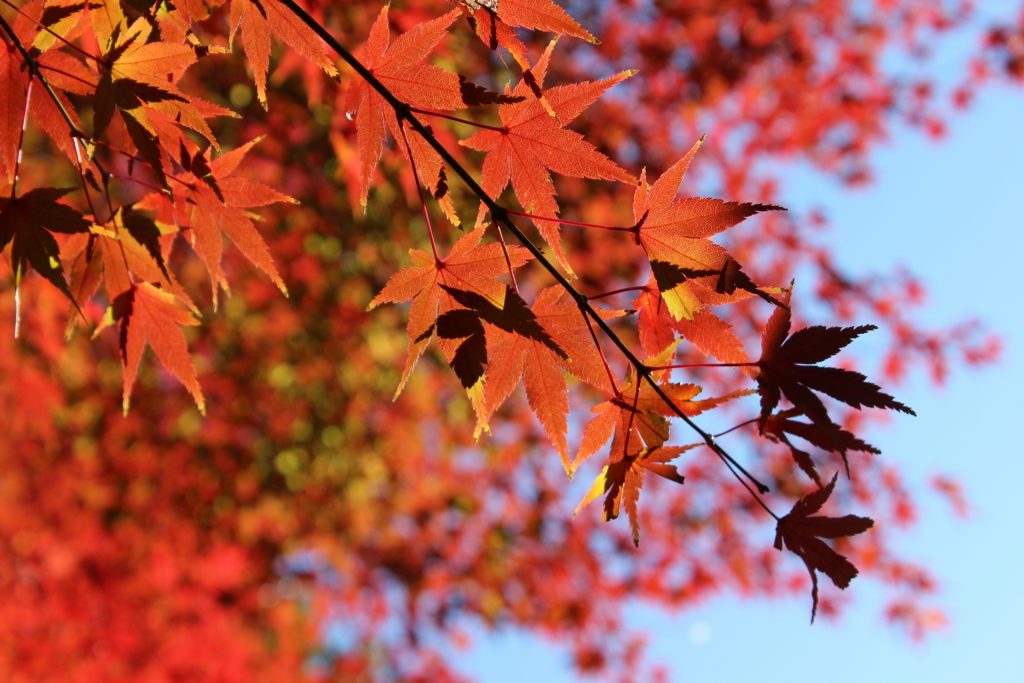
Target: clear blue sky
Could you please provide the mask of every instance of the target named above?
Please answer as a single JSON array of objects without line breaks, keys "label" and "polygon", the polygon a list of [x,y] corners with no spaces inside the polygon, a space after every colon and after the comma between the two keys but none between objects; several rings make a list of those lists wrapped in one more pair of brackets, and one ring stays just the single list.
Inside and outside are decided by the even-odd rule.
[{"label": "clear blue sky", "polygon": [[[997,88],[983,94],[968,113],[954,117],[948,138],[937,145],[909,131],[897,131],[890,145],[875,154],[876,181],[856,193],[811,173],[800,173],[784,190],[783,203],[795,211],[823,205],[832,219],[835,251],[852,272],[882,271],[893,264],[905,264],[927,284],[931,300],[919,319],[939,326],[976,316],[1004,335],[1003,362],[986,370],[955,372],[940,391],[921,378],[898,390],[899,397],[918,411],[918,419],[899,419],[869,437],[904,472],[922,504],[920,522],[897,540],[904,554],[931,568],[942,584],[938,600],[952,624],[921,644],[912,644],[882,618],[882,591],[868,580],[853,582],[854,600],[840,620],[807,626],[807,600],[752,601],[726,596],[674,616],[639,605],[630,611],[632,626],[650,632],[650,658],[669,665],[674,682],[715,683],[742,680],[847,683],[899,681],[1017,683],[1024,681],[1024,658],[1020,653],[1024,602],[1024,533],[1020,530],[1024,453],[1017,427],[1024,419],[1018,392],[1024,381],[1024,306],[1018,293],[1024,260],[1024,91]],[[566,652],[520,631],[478,637],[471,652],[458,654],[459,669],[485,683],[574,680]],[[950,474],[963,483],[973,509],[969,520],[958,520],[925,485],[936,471]]]}]

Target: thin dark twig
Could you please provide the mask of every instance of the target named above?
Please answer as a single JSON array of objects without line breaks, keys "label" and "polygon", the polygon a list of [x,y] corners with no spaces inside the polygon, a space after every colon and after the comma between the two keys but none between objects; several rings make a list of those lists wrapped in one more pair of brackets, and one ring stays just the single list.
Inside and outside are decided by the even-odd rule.
[{"label": "thin dark twig", "polygon": [[477,122],[438,111],[419,107],[410,107],[411,111],[425,115],[441,118],[455,122],[464,124],[479,128],[505,133],[508,129],[501,127]]},{"label": "thin dark twig", "polygon": [[558,217],[546,217],[518,211],[506,210],[508,215],[520,217],[540,222],[549,222],[576,227],[596,229],[609,231],[630,232],[635,229],[631,227],[612,226],[565,219]]},{"label": "thin dark twig", "polygon": [[591,295],[587,297],[590,301],[593,301],[609,297],[619,294],[635,291],[643,291],[648,290],[648,286],[630,286],[594,295]]},{"label": "thin dark twig", "polygon": [[714,437],[717,438],[728,434],[734,431],[755,423],[759,421],[760,417],[755,417],[742,422],[736,425],[721,432],[714,434]]}]

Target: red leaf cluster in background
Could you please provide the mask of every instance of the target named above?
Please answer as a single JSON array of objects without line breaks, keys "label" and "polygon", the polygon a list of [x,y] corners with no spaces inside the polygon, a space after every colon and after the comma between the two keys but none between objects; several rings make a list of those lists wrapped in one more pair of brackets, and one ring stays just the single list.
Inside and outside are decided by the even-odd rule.
[{"label": "red leaf cluster in background", "polygon": [[[920,631],[943,623],[927,602],[935,582],[890,547],[886,528],[913,520],[914,507],[895,468],[859,436],[880,409],[913,412],[837,355],[864,332],[881,328],[886,386],[923,363],[940,381],[950,363],[990,361],[995,343],[969,324],[935,332],[914,322],[922,290],[911,276],[861,277],[844,273],[819,234],[824,218],[782,212],[785,179],[765,169],[778,159],[798,157],[853,184],[869,178],[867,155],[897,119],[937,134],[943,125],[930,83],[907,84],[883,65],[883,53],[902,46],[917,53],[971,20],[970,2],[947,10],[925,0],[814,5],[797,2],[556,3],[550,0],[417,0],[395,8],[348,1],[230,0],[0,0],[0,324],[0,464],[0,679],[16,681],[454,680],[459,666],[437,649],[438,636],[458,646],[473,626],[525,628],[552,635],[572,650],[578,670],[646,681],[640,644],[620,616],[634,598],[676,608],[725,590],[770,596],[806,590],[810,573],[813,614],[835,612],[836,598],[818,589],[819,572],[843,589],[861,571],[888,583],[892,621]],[[961,106],[986,81],[1021,78],[1021,26],[992,27],[954,98]],[[939,476],[934,485],[961,511],[967,508],[956,483]],[[817,514],[829,500],[875,519]],[[582,501],[571,477],[601,467]],[[810,325],[808,311],[855,326]],[[630,524],[602,526],[625,509]],[[603,497],[601,516],[586,504]]]}]

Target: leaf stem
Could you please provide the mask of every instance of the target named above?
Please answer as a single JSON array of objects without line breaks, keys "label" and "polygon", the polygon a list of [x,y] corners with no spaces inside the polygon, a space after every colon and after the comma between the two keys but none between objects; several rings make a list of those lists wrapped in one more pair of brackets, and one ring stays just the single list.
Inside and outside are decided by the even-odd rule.
[{"label": "leaf stem", "polygon": [[628,457],[629,451],[629,442],[637,409],[639,397],[639,393],[641,382],[637,381],[635,385],[634,395],[626,430],[624,439],[623,456],[624,459]]},{"label": "leaf stem", "polygon": [[508,132],[507,128],[500,127],[481,123],[452,115],[439,111],[423,108],[410,106],[409,110],[416,113],[445,119],[483,129],[504,133]]},{"label": "leaf stem", "polygon": [[610,231],[632,231],[632,228],[617,226],[610,226],[585,222],[569,220],[557,217],[546,217],[506,209],[506,213],[511,216],[516,216],[536,221],[547,222],[552,222],[564,225]]},{"label": "leaf stem", "polygon": [[16,196],[16,190],[19,177],[20,169],[23,153],[23,148],[25,133],[29,118],[29,105],[31,100],[33,81],[30,79],[26,90],[25,105],[25,109],[18,139],[14,170],[11,184],[10,197],[13,200]]},{"label": "leaf stem", "polygon": [[593,301],[613,296],[622,293],[634,291],[644,291],[649,289],[645,286],[630,286],[605,292],[600,294],[587,296],[588,300]]},{"label": "leaf stem", "polygon": [[587,326],[595,347],[597,350],[609,380],[611,389],[616,396],[619,392],[616,381],[600,343],[597,337],[589,316],[586,309],[580,306],[580,312]]},{"label": "leaf stem", "polygon": [[501,244],[504,257],[506,264],[515,292],[520,294],[518,284],[510,258],[506,242],[504,238],[503,232],[500,224],[495,224],[500,244]]},{"label": "leaf stem", "polygon": [[425,221],[429,236],[432,252],[436,263],[441,263],[433,230],[431,221],[427,207],[422,185],[420,178],[405,129],[405,122],[400,119],[399,124],[400,131],[405,145],[419,196],[423,217]]},{"label": "leaf stem", "polygon": [[742,422],[730,428],[718,433],[714,434],[714,437],[717,438],[728,434],[734,431],[749,425],[755,423],[760,419],[757,417],[755,417]]},{"label": "leaf stem", "polygon": [[742,363],[686,363],[655,366],[647,366],[648,369],[653,371],[679,369],[698,368],[717,368],[740,367],[754,367],[758,366],[758,362],[744,362]]}]

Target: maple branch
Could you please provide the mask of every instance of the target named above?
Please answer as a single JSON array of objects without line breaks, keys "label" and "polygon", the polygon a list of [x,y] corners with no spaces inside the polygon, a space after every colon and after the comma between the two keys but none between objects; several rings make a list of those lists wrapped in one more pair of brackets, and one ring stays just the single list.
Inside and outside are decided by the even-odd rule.
[{"label": "maple branch", "polygon": [[591,318],[655,392],[669,407],[673,413],[697,433],[762,507],[775,519],[780,519],[740,475],[745,475],[761,494],[767,493],[769,488],[744,469],[737,461],[715,442],[714,436],[700,427],[676,405],[654,378],[651,372],[590,304],[587,297],[575,288],[557,268],[509,217],[516,214],[496,203],[469,172],[434,135],[431,130],[415,117],[410,106],[395,96],[391,91],[323,26],[294,0],[278,0],[284,6],[324,42],[391,106],[400,124],[403,120],[428,143],[454,172],[489,210],[494,221],[509,230],[563,289],[572,297],[590,323]]}]

